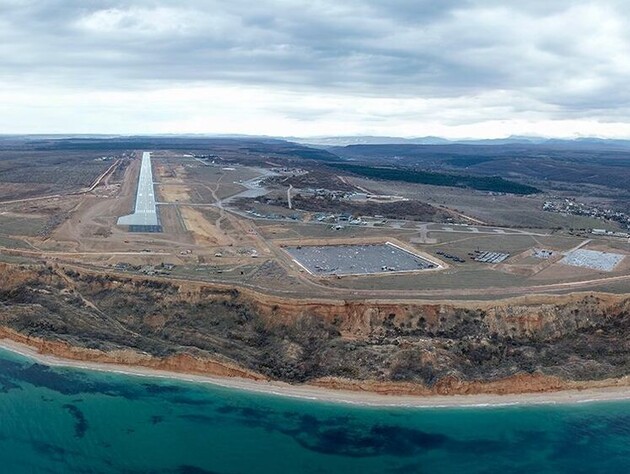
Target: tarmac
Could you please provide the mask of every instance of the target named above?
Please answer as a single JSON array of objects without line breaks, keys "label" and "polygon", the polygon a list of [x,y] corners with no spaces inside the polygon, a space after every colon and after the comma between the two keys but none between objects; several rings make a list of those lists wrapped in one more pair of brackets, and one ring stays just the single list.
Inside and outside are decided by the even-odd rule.
[{"label": "tarmac", "polygon": [[143,152],[142,160],[138,183],[134,213],[119,218],[117,224],[123,226],[129,226],[131,231],[159,231],[160,224],[157,211],[154,190],[150,152]]}]

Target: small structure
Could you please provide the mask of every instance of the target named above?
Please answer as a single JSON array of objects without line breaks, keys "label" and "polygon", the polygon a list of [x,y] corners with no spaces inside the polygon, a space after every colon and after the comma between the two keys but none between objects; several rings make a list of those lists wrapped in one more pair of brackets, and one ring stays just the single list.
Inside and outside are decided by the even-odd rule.
[{"label": "small structure", "polygon": [[554,254],[552,250],[536,248],[532,250],[532,255],[536,258],[543,259],[547,259],[551,258]]},{"label": "small structure", "polygon": [[479,262],[486,263],[497,264],[502,262],[509,258],[510,254],[506,253],[487,251],[483,251],[478,253],[474,260]]}]

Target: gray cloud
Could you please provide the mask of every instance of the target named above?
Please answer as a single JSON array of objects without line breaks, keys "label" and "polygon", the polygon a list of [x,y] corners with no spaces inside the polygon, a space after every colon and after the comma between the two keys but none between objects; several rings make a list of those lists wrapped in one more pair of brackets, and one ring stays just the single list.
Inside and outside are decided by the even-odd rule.
[{"label": "gray cloud", "polygon": [[630,98],[626,85],[630,76],[630,14],[624,1],[534,0],[511,2],[495,0],[363,0],[298,2],[293,0],[163,1],[0,0],[0,74],[5,81],[42,86],[48,84],[72,88],[114,90],[194,84],[242,84],[300,91],[389,98],[454,98],[508,92],[506,99],[518,97],[514,104],[502,104],[502,115],[526,106],[537,108],[551,118],[624,117]]}]

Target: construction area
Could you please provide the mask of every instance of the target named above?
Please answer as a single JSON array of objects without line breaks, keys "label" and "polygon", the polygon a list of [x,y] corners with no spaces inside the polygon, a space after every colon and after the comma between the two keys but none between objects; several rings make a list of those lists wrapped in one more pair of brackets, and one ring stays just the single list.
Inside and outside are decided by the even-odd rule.
[{"label": "construction area", "polygon": [[314,275],[356,275],[392,272],[410,272],[440,268],[440,265],[389,242],[382,244],[359,245],[297,246],[284,248],[303,269]]}]

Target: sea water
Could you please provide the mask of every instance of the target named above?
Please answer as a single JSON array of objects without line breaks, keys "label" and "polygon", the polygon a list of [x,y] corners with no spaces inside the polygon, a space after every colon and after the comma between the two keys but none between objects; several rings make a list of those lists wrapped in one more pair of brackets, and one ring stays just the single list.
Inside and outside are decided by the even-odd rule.
[{"label": "sea water", "polygon": [[630,473],[630,401],[555,405],[426,409],[362,407],[274,396],[217,387],[213,385],[41,365],[22,356],[0,350],[0,473],[163,473],[167,474],[240,473],[467,473]]}]

